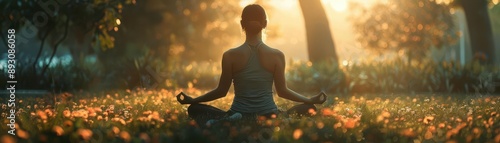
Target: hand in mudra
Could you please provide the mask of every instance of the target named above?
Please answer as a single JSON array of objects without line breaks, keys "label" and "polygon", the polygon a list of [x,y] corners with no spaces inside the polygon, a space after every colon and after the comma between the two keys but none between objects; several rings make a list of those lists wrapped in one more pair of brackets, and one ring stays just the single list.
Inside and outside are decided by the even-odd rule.
[{"label": "hand in mudra", "polygon": [[310,98],[310,103],[313,104],[322,104],[326,101],[326,97],[327,98],[325,93],[324,92],[320,92],[319,94],[315,96]]},{"label": "hand in mudra", "polygon": [[182,92],[180,93],[176,96],[178,102],[182,104],[192,104],[193,102],[193,98],[189,96]]}]

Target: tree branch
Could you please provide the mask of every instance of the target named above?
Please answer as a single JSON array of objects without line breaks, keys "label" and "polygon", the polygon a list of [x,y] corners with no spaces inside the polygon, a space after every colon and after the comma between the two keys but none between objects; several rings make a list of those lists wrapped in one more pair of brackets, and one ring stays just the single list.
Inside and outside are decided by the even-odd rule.
[{"label": "tree branch", "polygon": [[60,44],[67,38],[68,32],[69,23],[70,19],[69,16],[68,16],[65,23],[65,32],[62,38],[56,43],[52,52],[52,54],[48,63],[43,68],[41,75],[44,75],[45,72],[51,63],[55,55]]},{"label": "tree branch", "polygon": [[45,34],[42,38],[42,43],[41,41],[40,47],[38,51],[37,55],[32,66],[33,66],[34,73],[36,76],[36,66],[43,50],[46,39],[50,33],[51,33],[54,26],[50,26],[48,29],[47,33],[45,33]]}]

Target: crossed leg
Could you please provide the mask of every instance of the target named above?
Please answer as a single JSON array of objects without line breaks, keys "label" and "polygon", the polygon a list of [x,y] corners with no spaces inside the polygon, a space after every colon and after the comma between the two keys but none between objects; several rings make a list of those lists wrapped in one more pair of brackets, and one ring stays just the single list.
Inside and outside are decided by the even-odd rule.
[{"label": "crossed leg", "polygon": [[[197,122],[198,125],[205,125],[206,122],[211,119],[219,119],[232,113],[230,113],[222,110],[212,106],[203,104],[191,104],[188,108],[188,115]],[[312,104],[300,104],[294,106],[288,110],[286,112],[287,115],[293,115],[295,114],[301,116],[312,116],[311,111],[317,111],[317,108]],[[267,116],[269,117],[271,115],[264,115],[262,116]]]}]

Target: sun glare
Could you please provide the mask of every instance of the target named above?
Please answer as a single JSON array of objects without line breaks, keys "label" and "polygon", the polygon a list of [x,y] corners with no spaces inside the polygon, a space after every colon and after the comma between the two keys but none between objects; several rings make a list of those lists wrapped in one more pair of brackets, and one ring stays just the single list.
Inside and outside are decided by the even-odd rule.
[{"label": "sun glare", "polygon": [[269,3],[271,5],[275,7],[276,8],[283,10],[290,10],[294,8],[294,7],[298,5],[298,2],[295,0],[270,0]]},{"label": "sun glare", "polygon": [[348,6],[348,4],[347,0],[322,0],[322,1],[325,6],[330,6],[328,7],[334,8],[332,9],[338,12],[342,12],[346,10]]},{"label": "sun glare", "polygon": [[257,1],[255,0],[241,0],[239,4],[242,8],[250,4],[253,4]]}]

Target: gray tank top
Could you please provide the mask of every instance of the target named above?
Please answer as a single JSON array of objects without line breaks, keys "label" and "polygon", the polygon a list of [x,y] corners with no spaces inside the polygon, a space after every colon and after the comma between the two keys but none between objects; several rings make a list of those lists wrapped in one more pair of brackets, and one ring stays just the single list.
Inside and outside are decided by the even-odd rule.
[{"label": "gray tank top", "polygon": [[273,74],[268,71],[260,65],[258,50],[262,44],[261,43],[254,47],[247,45],[251,50],[251,54],[247,64],[244,68],[233,75],[233,79],[235,94],[235,96],[230,110],[237,112],[255,114],[261,115],[276,112],[278,110],[273,98],[272,86],[273,84]]}]

